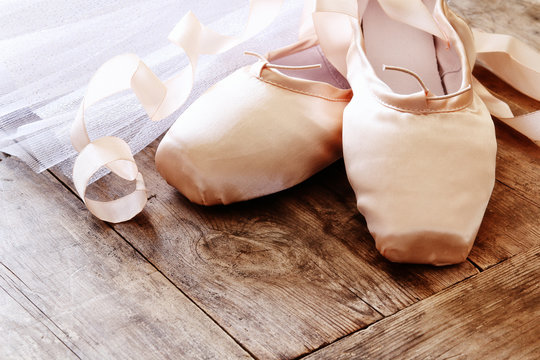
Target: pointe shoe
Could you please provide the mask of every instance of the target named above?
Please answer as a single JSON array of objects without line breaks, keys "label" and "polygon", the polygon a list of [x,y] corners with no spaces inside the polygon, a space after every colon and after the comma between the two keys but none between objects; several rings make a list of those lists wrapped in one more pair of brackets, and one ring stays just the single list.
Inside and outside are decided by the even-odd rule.
[{"label": "pointe shoe", "polygon": [[[343,136],[343,149],[347,175],[356,195],[358,209],[364,215],[379,252],[390,261],[404,263],[419,263],[446,265],[464,262],[472,247],[493,189],[495,178],[496,141],[493,122],[487,108],[474,90],[471,72],[474,56],[469,57],[464,46],[464,41],[473,41],[469,31],[455,16],[451,16],[453,23],[449,21],[449,12],[443,0],[412,1],[396,5],[396,1],[384,0],[355,1],[353,5],[348,2],[349,9],[357,7],[358,20],[352,22],[353,40],[349,47],[346,63],[348,80],[352,87],[354,96],[344,113]],[[325,52],[331,52],[336,45],[320,41]]]},{"label": "pointe shoe", "polygon": [[[317,45],[317,37],[311,37],[285,48],[271,52],[254,64],[240,69],[215,85],[192,104],[173,125],[161,142],[156,153],[156,168],[166,181],[193,202],[204,205],[227,204],[267,195],[296,185],[324,168],[342,156],[341,145],[342,120],[343,110],[353,96],[346,80],[327,62]],[[317,63],[322,66],[295,66]]]}]

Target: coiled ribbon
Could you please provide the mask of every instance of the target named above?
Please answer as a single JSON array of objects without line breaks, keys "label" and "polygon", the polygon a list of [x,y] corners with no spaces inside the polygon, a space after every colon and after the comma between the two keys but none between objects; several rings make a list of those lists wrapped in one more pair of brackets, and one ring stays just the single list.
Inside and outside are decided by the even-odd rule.
[{"label": "coiled ribbon", "polygon": [[[173,78],[163,82],[135,54],[126,54],[115,57],[103,64],[94,75],[88,85],[87,91],[71,129],[71,142],[79,153],[73,169],[73,179],[76,190],[90,211],[97,217],[105,221],[116,223],[131,219],[143,209],[147,201],[146,187],[142,175],[139,171],[128,144],[122,139],[115,137],[104,137],[91,142],[86,127],[84,117],[85,112],[88,107],[105,98],[126,89],[132,89],[148,115],[154,121],[158,121],[173,113],[186,101],[192,89],[199,55],[218,54],[230,49],[254,36],[269,25],[277,16],[284,0],[250,0],[250,11],[246,27],[241,35],[234,37],[222,35],[202,25],[192,12],[187,13],[169,34],[169,40],[180,47],[186,54],[189,60],[189,65]],[[86,198],[86,188],[91,177],[103,166],[107,167],[115,174],[129,181],[136,181],[136,190],[130,194],[112,201],[97,201]]]},{"label": "coiled ribbon", "polygon": [[[97,217],[105,221],[116,223],[128,220],[141,212],[147,201],[146,188],[128,144],[122,139],[115,137],[105,137],[91,141],[87,132],[84,117],[86,109],[100,100],[126,89],[132,89],[148,115],[154,121],[158,121],[173,113],[187,100],[193,86],[199,55],[221,53],[247,40],[265,28],[278,16],[283,0],[250,0],[250,13],[244,33],[236,37],[225,36],[215,32],[201,24],[192,12],[187,13],[169,35],[169,40],[179,46],[188,55],[189,65],[173,78],[163,82],[135,54],[120,55],[108,61],[99,68],[91,80],[71,130],[71,141],[76,150],[80,152],[74,164],[73,179],[76,190],[90,211]],[[479,62],[518,90],[540,101],[540,54],[530,47],[511,36],[485,33],[474,30],[475,41],[466,51],[475,51]],[[328,29],[317,32],[321,44],[326,44],[325,54],[337,69],[346,75],[346,53],[351,40],[341,32],[331,31],[344,22],[342,14],[358,22],[359,9],[365,8],[369,0],[316,0],[306,0],[303,23],[300,32],[304,37],[315,32],[311,16],[312,11],[318,29]],[[531,139],[540,147],[540,111],[515,117],[506,103],[496,98],[474,78],[474,89],[484,102],[492,114]],[[388,16],[428,32],[442,39],[446,37],[421,0],[377,0]],[[136,190],[130,194],[112,201],[105,202],[87,199],[86,188],[91,177],[104,165],[114,173],[127,180],[136,182]]]}]

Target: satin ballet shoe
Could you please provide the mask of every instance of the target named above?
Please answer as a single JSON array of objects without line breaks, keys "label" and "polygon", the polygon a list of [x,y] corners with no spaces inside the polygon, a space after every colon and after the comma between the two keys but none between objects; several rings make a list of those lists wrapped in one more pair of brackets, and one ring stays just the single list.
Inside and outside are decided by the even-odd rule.
[{"label": "satin ballet shoe", "polygon": [[[353,94],[346,81],[326,60],[317,45],[317,37],[312,37],[282,49],[271,52],[265,57],[256,54],[260,59],[254,64],[240,69],[215,85],[192,104],[173,125],[160,143],[155,157],[157,170],[167,182],[193,202],[206,205],[225,204],[247,200],[273,193],[296,185],[332,163],[342,156],[341,147],[342,113]],[[295,65],[321,63],[321,65],[296,66]]]},{"label": "satin ballet shoe", "polygon": [[[358,209],[364,215],[379,252],[392,262],[446,265],[465,261],[472,247],[493,189],[495,178],[496,141],[493,123],[488,110],[473,88],[471,65],[461,37],[456,28],[465,36],[470,36],[470,30],[454,16],[455,25],[449,21],[448,10],[442,0],[408,1],[397,6],[395,1],[387,0],[358,1],[357,15],[359,20],[352,21],[352,39],[346,60],[347,78],[352,87],[354,96],[344,113],[343,136],[343,149],[347,175],[356,195]],[[337,44],[330,44],[328,51],[334,51]]]}]

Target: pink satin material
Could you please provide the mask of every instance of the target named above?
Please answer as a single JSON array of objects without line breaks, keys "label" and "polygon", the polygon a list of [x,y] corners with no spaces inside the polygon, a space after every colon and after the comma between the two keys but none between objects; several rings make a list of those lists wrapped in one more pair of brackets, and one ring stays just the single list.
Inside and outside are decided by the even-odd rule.
[{"label": "pink satin material", "polygon": [[[157,121],[171,114],[185,102],[191,91],[196,70],[198,59],[201,54],[216,54],[227,50],[245,41],[269,25],[277,15],[281,7],[282,0],[251,0],[248,22],[244,31],[239,37],[232,37],[219,34],[201,24],[190,11],[176,26],[169,35],[170,40],[184,50],[190,62],[189,66],[172,78],[163,82],[134,54],[119,55],[101,66],[90,81],[86,94],[71,130],[71,141],[76,150],[80,152],[74,167],[73,179],[79,194],[91,212],[102,220],[115,223],[130,219],[142,211],[146,202],[144,183],[132,157],[127,160],[125,150],[130,148],[122,139],[109,137],[99,139],[98,148],[111,156],[100,157],[96,155],[93,144],[86,130],[84,115],[87,108],[98,101],[123,90],[131,88],[152,120]],[[102,202],[88,199],[85,195],[86,186],[92,174],[99,169],[98,165],[107,167],[116,175],[133,180],[137,177],[137,190],[124,198],[108,202]],[[116,161],[114,155],[128,161]]]},{"label": "pink satin material", "polygon": [[[160,144],[156,154],[156,166],[161,175],[173,186],[192,201],[203,205],[226,204],[251,199],[276,192],[293,186],[313,175],[341,157],[341,132],[343,110],[352,96],[351,91],[339,89],[326,83],[292,77],[267,67],[264,60],[253,65],[243,68],[221,81],[204,94],[185,111],[170,129]],[[308,40],[292,46],[285,51],[276,51],[272,57],[283,56],[315,44],[315,40]],[[316,70],[302,70],[307,72]]]},{"label": "pink satin material", "polygon": [[[507,35],[485,33],[478,30],[473,30],[475,41],[478,62],[484,66],[516,89],[540,102],[540,54],[530,47],[517,39]],[[489,93],[479,82],[475,81],[476,90],[492,114],[527,137],[540,146],[540,111],[530,113],[519,116],[515,116],[506,104]]]},{"label": "pink satin material", "polygon": [[[338,61],[335,66],[346,74],[355,94],[344,113],[343,136],[343,152],[348,176],[357,198],[358,209],[364,216],[380,253],[391,261],[440,265],[454,264],[464,261],[472,247],[494,185],[496,149],[495,133],[488,109],[483,100],[488,97],[470,73],[476,57],[472,34],[463,22],[450,12],[443,0],[437,1],[433,16],[458,58],[455,64],[461,73],[462,85],[453,93],[439,97],[420,92],[407,95],[394,93],[377,75],[368,59],[362,31],[356,14],[363,15],[367,1],[343,1],[320,0],[317,5],[318,12],[314,18],[321,45],[329,59],[346,58],[346,64]],[[522,58],[522,47],[512,49],[513,55],[505,55],[505,62],[490,62],[491,68],[520,65],[535,73],[534,64],[515,61]],[[399,4],[378,0],[388,16],[394,18],[400,6],[417,5],[417,1],[404,1]],[[327,42],[329,31],[334,33],[333,38],[342,39],[355,35],[349,48],[334,42]],[[403,22],[421,29],[426,17],[420,13],[417,19],[408,16]],[[485,62],[493,58],[488,53],[479,53]],[[352,31],[346,27],[349,22],[352,26]],[[451,57],[444,58],[451,65]],[[490,51],[498,47],[492,44]]]},{"label": "pink satin material", "polygon": [[[343,117],[343,150],[348,175],[357,197],[358,208],[365,216],[380,252],[392,261],[444,265],[463,261],[471,249],[493,187],[496,145],[490,112],[540,144],[540,116],[536,113],[514,118],[508,106],[492,96],[470,73],[476,59],[521,91],[539,100],[540,54],[512,38],[470,31],[467,25],[450,11],[443,0],[437,0],[434,13],[421,0],[319,0],[315,6],[308,0],[301,29],[302,42],[268,54],[268,61],[277,60],[320,42],[328,59],[352,84],[354,96]],[[216,85],[193,104],[172,127],[160,145],[156,157],[156,167],[165,179],[193,201],[202,204],[223,204],[250,199],[284,189],[304,180],[341,156],[341,113],[351,98],[351,91],[339,89],[323,82],[298,78],[292,73],[270,68],[267,61],[260,61],[252,66],[241,69]],[[130,219],[142,210],[146,202],[145,186],[127,144],[118,138],[107,137],[91,141],[84,124],[84,111],[92,104],[119,91],[131,88],[152,120],[162,119],[180,107],[190,93],[199,55],[222,52],[240,43],[268,25],[279,10],[281,1],[251,0],[252,7],[246,31],[237,38],[222,36],[206,28],[189,12],[173,31],[169,38],[186,51],[191,65],[171,80],[163,82],[134,55],[121,55],[104,64],[91,81],[72,130],[72,143],[80,153],[74,168],[75,187],[91,212],[104,221],[118,222]],[[459,77],[446,80],[458,85],[445,95],[422,92],[396,95],[377,75],[366,56],[358,18],[363,16],[369,1],[377,1],[388,17],[435,36],[435,51],[442,70],[458,66]],[[120,177],[137,182],[133,194],[110,202],[100,202],[86,198],[86,187],[91,175],[104,165]],[[457,60],[441,53],[446,43],[457,53]],[[308,15],[314,7],[313,23]]]}]

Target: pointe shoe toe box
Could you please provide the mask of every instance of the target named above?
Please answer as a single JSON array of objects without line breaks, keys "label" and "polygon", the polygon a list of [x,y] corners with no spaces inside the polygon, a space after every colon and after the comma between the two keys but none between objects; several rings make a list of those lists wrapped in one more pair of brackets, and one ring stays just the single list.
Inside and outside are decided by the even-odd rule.
[{"label": "pointe shoe toe box", "polygon": [[346,103],[331,103],[321,99],[287,90],[262,81],[250,73],[249,66],[239,70],[217,84],[192,104],[173,125],[160,144],[156,154],[156,167],[160,174],[172,185],[192,201],[203,205],[226,204],[250,199],[276,192],[295,185],[341,157],[341,115]]},{"label": "pointe shoe toe box", "polygon": [[365,217],[370,230],[382,255],[394,262],[446,265],[464,261],[472,247],[494,186],[496,145],[492,120],[481,102],[476,98],[469,107],[460,111],[440,114],[418,115],[393,111],[380,105],[378,114],[359,121],[346,116],[344,124],[344,153],[349,179],[356,193],[358,208]]}]

